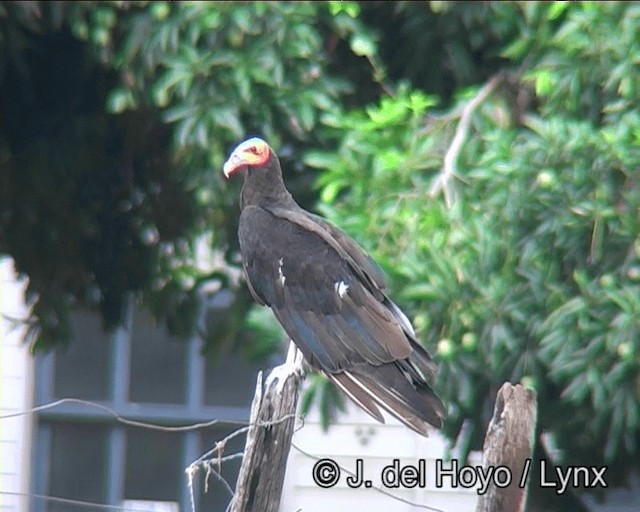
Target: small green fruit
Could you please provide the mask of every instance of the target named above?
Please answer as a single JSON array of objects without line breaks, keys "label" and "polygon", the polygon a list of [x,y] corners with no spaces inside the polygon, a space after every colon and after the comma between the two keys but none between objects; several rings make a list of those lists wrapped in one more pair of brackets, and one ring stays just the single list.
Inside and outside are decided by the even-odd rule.
[{"label": "small green fruit", "polygon": [[477,347],[478,341],[478,336],[472,332],[468,332],[463,335],[461,340],[463,348],[468,351],[472,351]]},{"label": "small green fruit", "polygon": [[454,356],[456,351],[454,343],[450,339],[444,338],[439,341],[437,345],[437,352],[440,357],[444,360],[449,360]]}]

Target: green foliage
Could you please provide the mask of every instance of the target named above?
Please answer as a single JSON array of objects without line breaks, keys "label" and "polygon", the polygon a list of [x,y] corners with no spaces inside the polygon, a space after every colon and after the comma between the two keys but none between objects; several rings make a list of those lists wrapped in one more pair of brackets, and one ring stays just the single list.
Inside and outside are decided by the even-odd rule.
[{"label": "green foliage", "polygon": [[[318,143],[314,131],[321,113],[340,111],[339,98],[348,92],[349,83],[337,73],[327,73],[329,60],[323,44],[327,36],[350,39],[356,29],[361,39],[368,35],[358,20],[350,18],[355,4],[339,9],[319,3],[168,3],[79,2],[40,4],[13,3],[0,5],[0,49],[7,71],[0,80],[1,102],[0,146],[2,153],[0,212],[0,252],[13,255],[19,272],[29,277],[28,299],[33,303],[31,338],[40,349],[69,340],[68,309],[100,305],[107,329],[120,323],[127,297],[143,298],[145,305],[177,335],[190,335],[195,331],[208,290],[231,286],[230,273],[237,271],[236,243],[237,194],[227,192],[220,170],[228,148],[247,134],[258,133],[279,147],[287,139],[291,159],[298,145]],[[237,320],[204,336],[214,344],[239,330],[250,303],[247,296],[232,302],[226,316]],[[196,256],[203,236],[227,259],[216,267]]]},{"label": "green foliage", "polygon": [[[219,168],[230,141],[239,139],[251,132],[261,133],[279,146],[284,138],[305,139],[310,137],[319,113],[337,109],[337,99],[349,86],[343,79],[322,72],[326,64],[321,30],[315,27],[327,6],[314,3],[291,4],[270,2],[238,3],[193,2],[181,4],[161,2],[134,13],[119,13],[123,21],[113,25],[103,47],[108,62],[119,71],[121,84],[110,93],[108,108],[115,113],[149,104],[161,111],[165,122],[174,124],[177,145],[181,148],[201,148],[211,157],[211,164]],[[89,16],[87,24],[95,23],[95,16]]]},{"label": "green foliage", "polygon": [[[487,2],[395,1],[391,2],[362,2],[362,17],[368,25],[384,35],[378,38],[379,59],[384,65],[386,76],[394,82],[409,81],[411,86],[439,96],[444,104],[449,104],[458,90],[483,81],[508,64],[499,51],[518,36],[517,29],[520,17],[517,6],[512,2]],[[503,15],[499,17],[495,15],[495,10],[503,10]]]},{"label": "green foliage", "polygon": [[[391,278],[394,297],[411,312],[419,334],[442,362],[438,387],[450,409],[445,431],[455,437],[468,421],[466,447],[481,448],[491,402],[502,381],[522,382],[537,389],[540,408],[540,429],[549,433],[559,451],[558,464],[611,464],[608,477],[612,483],[637,465],[640,406],[640,139],[639,94],[632,66],[640,59],[637,24],[638,6],[631,4],[525,4],[493,5],[499,23],[514,19],[514,11],[521,9],[520,37],[503,52],[519,66],[521,81],[509,79],[474,112],[467,139],[457,159],[457,174],[447,183],[457,199],[451,208],[432,194],[463,107],[477,91],[460,94],[459,105],[450,114],[436,116],[432,109],[435,102],[418,91],[406,88],[368,108],[321,118],[329,135],[335,137],[338,151],[307,152],[304,162],[323,171],[319,178],[323,213],[356,237],[386,269]],[[523,103],[535,91],[535,102]]]}]

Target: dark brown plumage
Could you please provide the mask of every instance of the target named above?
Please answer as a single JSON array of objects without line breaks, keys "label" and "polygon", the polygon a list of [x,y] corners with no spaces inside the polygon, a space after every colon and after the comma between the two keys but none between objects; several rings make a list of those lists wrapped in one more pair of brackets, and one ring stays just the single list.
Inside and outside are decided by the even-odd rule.
[{"label": "dark brown plumage", "polygon": [[225,175],[242,174],[244,181],[240,202],[239,242],[248,285],[256,301],[271,308],[276,318],[312,366],[325,374],[355,402],[377,420],[384,422],[380,406],[418,433],[427,435],[427,424],[441,428],[445,408],[430,387],[438,369],[429,354],[417,341],[411,324],[399,308],[386,296],[384,276],[378,267],[351,238],[325,220],[302,209],[284,186],[278,157],[262,139],[253,138],[239,144],[223,167]]}]

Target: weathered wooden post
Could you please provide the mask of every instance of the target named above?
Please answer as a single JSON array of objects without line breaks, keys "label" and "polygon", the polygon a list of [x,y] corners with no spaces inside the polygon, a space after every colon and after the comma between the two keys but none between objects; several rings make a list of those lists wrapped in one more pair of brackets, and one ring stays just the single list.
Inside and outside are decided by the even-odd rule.
[{"label": "weathered wooden post", "polygon": [[484,444],[484,460],[483,464],[485,471],[490,467],[507,466],[512,477],[510,485],[500,488],[492,481],[489,485],[487,492],[479,497],[475,512],[522,512],[525,508],[527,494],[528,480],[522,481],[529,471],[535,437],[537,414],[537,402],[535,392],[520,385],[505,383],[498,392],[493,416],[488,428]]},{"label": "weathered wooden post", "polygon": [[278,510],[295,421],[298,396],[298,386],[304,375],[302,354],[298,351],[294,344],[290,343],[286,362],[270,371],[263,388],[262,371],[258,375],[256,390],[252,404],[250,423],[242,462],[233,499],[230,508],[231,512],[274,512]]}]

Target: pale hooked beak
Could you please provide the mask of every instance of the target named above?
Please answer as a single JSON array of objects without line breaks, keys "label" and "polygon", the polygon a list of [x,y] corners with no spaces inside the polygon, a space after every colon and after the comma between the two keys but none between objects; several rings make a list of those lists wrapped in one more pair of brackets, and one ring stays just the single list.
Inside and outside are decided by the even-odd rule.
[{"label": "pale hooked beak", "polygon": [[226,178],[228,179],[232,173],[242,166],[246,164],[239,154],[234,152],[225,163],[223,167],[223,172]]}]

